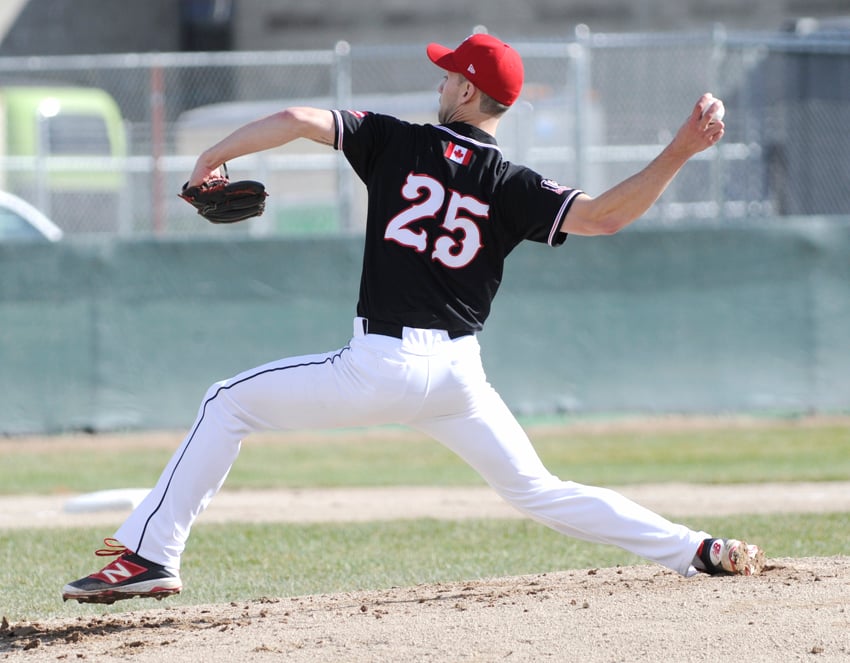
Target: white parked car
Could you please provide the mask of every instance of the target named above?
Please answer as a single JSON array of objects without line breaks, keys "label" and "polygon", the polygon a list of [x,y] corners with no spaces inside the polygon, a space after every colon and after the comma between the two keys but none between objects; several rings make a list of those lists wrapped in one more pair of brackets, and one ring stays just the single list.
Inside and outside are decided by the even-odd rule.
[{"label": "white parked car", "polygon": [[22,240],[51,241],[59,241],[63,236],[63,231],[40,211],[24,200],[10,193],[0,191],[0,241]]}]

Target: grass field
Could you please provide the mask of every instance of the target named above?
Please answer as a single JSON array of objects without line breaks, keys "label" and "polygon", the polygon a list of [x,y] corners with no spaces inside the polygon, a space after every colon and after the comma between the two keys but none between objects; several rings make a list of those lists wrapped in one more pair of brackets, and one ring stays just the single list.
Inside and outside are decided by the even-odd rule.
[{"label": "grass field", "polygon": [[[701,483],[741,483],[775,481],[818,481],[850,479],[850,425],[849,421],[766,420],[751,422],[653,429],[653,424],[605,428],[549,424],[529,426],[529,434],[548,468],[560,477],[592,484],[621,484],[678,481]],[[230,489],[251,488],[412,485],[481,485],[479,477],[451,453],[428,438],[402,429],[330,432],[305,435],[265,435],[248,439],[226,483]],[[86,444],[49,443],[29,444],[24,440],[0,440],[0,494],[79,492],[152,484],[181,439],[177,432],[171,437],[158,435],[156,445],[146,441],[145,436],[114,437],[100,446],[95,438],[80,438]]]},{"label": "grass field", "polygon": [[[168,601],[171,606],[334,591],[637,563],[638,559],[619,550],[570,540],[530,521],[483,520],[447,522],[425,519],[361,524],[309,525],[275,524],[197,525],[184,558],[185,593]],[[548,425],[529,429],[542,456],[554,473],[584,482],[617,485],[646,482],[687,481],[698,483],[850,480],[850,425],[843,423],[764,422],[750,426],[737,425],[652,431],[649,427],[598,432]],[[437,444],[402,431],[385,430],[302,437],[262,438],[247,442],[228,482],[228,488],[394,485],[480,485],[480,479]],[[103,561],[91,554],[108,531],[82,530],[12,530],[0,532],[4,543],[0,557],[1,613],[11,620],[32,620],[49,616],[123,611],[131,608],[119,602],[115,607],[63,605],[58,595],[63,583],[93,571]],[[4,493],[49,493],[152,484],[171,452],[160,443],[149,447],[135,437],[133,444],[107,446],[39,443],[30,447],[21,439],[0,442],[0,484]],[[677,519],[695,528],[738,533],[764,544],[772,556],[832,556],[850,551],[850,513]],[[152,600],[131,607],[157,607]]]}]

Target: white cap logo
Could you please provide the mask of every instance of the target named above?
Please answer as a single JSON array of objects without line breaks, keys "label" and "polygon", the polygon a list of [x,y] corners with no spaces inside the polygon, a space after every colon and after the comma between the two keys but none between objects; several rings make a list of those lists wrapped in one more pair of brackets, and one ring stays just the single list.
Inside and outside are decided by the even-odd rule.
[{"label": "white cap logo", "polygon": [[474,66],[471,64],[470,64],[467,69],[467,70],[469,73],[474,75],[476,72]]}]

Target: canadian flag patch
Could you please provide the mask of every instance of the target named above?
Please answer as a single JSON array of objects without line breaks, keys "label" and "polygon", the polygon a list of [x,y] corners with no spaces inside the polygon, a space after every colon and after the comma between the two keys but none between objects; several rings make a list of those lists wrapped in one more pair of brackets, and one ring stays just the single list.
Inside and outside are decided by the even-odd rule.
[{"label": "canadian flag patch", "polygon": [[470,162],[472,154],[471,149],[457,145],[453,142],[449,142],[446,150],[444,156],[448,159],[462,165],[466,165]]}]

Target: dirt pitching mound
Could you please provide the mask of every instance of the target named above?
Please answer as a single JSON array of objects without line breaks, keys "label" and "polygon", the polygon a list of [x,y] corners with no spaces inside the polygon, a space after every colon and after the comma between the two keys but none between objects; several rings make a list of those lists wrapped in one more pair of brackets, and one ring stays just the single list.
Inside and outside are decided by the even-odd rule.
[{"label": "dirt pitching mound", "polygon": [[741,660],[754,661],[847,661],[850,657],[850,557],[771,560],[763,575],[754,578],[700,576],[687,580],[654,565],[586,570],[362,592],[265,599],[221,605],[164,607],[109,615],[0,625],[0,658],[4,661],[153,661],[167,663],[284,660],[296,663],[427,661],[581,661],[585,663],[646,660],[693,661]]}]

